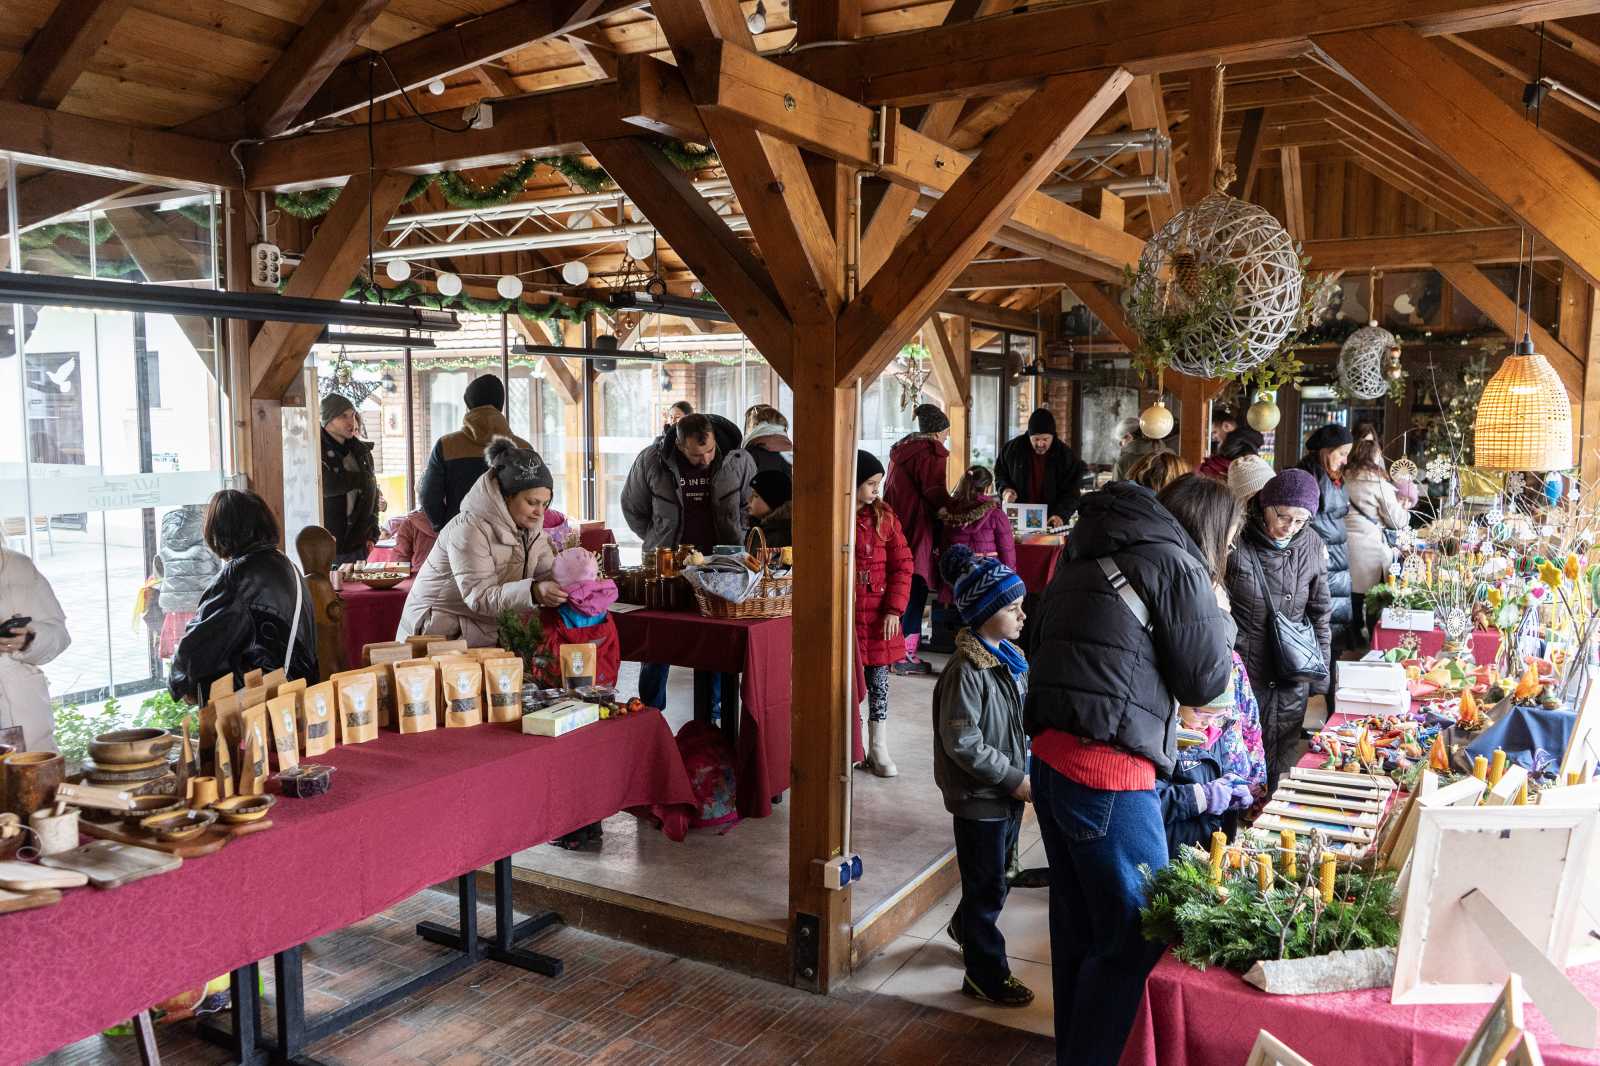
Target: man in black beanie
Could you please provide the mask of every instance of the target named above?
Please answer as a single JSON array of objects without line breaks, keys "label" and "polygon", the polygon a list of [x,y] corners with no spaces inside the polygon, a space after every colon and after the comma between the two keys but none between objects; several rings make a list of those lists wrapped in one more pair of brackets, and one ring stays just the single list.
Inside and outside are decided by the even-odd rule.
[{"label": "man in black beanie", "polygon": [[418,502],[437,531],[442,531],[447,523],[456,516],[467,493],[488,468],[484,456],[485,450],[495,437],[505,437],[515,442],[518,448],[530,449],[531,445],[513,434],[504,414],[505,386],[495,374],[484,374],[474,379],[462,394],[466,409],[461,430],[443,435],[432,448],[419,488]]},{"label": "man in black beanie", "polygon": [[1064,525],[1077,509],[1087,467],[1057,435],[1057,425],[1053,414],[1048,408],[1040,407],[1031,414],[1024,434],[1015,437],[1003,447],[995,468],[995,487],[1000,492],[1002,501],[1046,505],[1050,527]]},{"label": "man in black beanie", "polygon": [[341,563],[364,560],[379,535],[377,516],[383,506],[376,482],[372,445],[356,436],[361,422],[352,402],[346,396],[335,392],[323,397],[320,403],[321,434],[320,439],[323,525],[336,539],[336,560]]}]

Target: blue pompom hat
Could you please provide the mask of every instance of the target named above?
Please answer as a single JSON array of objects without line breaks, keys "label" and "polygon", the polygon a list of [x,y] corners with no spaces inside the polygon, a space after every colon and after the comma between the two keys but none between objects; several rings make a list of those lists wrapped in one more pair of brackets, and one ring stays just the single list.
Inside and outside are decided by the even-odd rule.
[{"label": "blue pompom hat", "polygon": [[966,545],[954,545],[943,553],[940,562],[941,573],[952,588],[952,597],[963,622],[970,627],[980,627],[1001,609],[1024,598],[1027,588],[1018,574],[995,558],[975,556]]}]

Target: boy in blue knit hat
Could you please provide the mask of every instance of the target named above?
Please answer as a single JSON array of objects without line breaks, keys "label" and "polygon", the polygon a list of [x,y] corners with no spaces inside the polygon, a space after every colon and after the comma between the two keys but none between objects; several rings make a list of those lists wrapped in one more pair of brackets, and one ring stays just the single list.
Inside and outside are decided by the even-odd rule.
[{"label": "boy in blue knit hat", "polygon": [[1023,1007],[1033,1000],[1033,992],[1010,974],[1003,936],[996,925],[1008,891],[1006,876],[1008,853],[1017,841],[1024,803],[1031,799],[1023,718],[1027,662],[1014,642],[1022,632],[1024,584],[1017,574],[994,558],[976,556],[966,547],[958,544],[946,550],[939,563],[965,627],[956,637],[956,650],[938,679],[933,696],[934,774],[953,822],[963,896],[946,932],[962,951],[965,971],[963,994],[1003,1006]]}]

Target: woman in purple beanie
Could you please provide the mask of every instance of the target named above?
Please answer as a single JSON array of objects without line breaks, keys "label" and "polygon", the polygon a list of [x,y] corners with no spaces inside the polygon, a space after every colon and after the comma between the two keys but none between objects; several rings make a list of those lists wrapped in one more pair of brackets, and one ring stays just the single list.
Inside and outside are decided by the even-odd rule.
[{"label": "woman in purple beanie", "polygon": [[1267,761],[1269,793],[1276,788],[1278,777],[1294,765],[1310,695],[1327,695],[1329,678],[1314,683],[1281,680],[1268,610],[1268,596],[1277,614],[1292,621],[1311,621],[1325,662],[1330,662],[1331,640],[1328,550],[1308,524],[1319,508],[1321,493],[1316,477],[1296,467],[1275,475],[1246,505],[1246,524],[1226,567],[1226,586],[1237,631],[1235,646],[1243,660],[1259,705],[1263,744]]}]

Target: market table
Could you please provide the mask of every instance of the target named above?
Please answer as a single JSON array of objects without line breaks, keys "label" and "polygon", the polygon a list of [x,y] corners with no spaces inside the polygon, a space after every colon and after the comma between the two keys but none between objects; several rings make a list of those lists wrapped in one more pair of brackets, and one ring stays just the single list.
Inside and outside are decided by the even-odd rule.
[{"label": "market table", "polygon": [[362,650],[367,644],[395,641],[406,599],[412,584],[412,579],[407,579],[390,589],[376,589],[346,581],[338,593],[344,605],[343,644],[346,668],[356,668],[362,663]]},{"label": "market table", "polygon": [[[1238,975],[1215,966],[1200,972],[1166,954],[1150,976],[1120,1066],[1238,1066],[1245,1062],[1259,1028],[1268,1030],[1318,1066],[1359,1063],[1363,1066],[1452,1066],[1490,1005],[1390,1005],[1388,987],[1349,992],[1299,996],[1268,995],[1244,983]],[[1560,1044],[1538,1008],[1530,1006],[1526,1013],[1529,1026],[1537,1037],[1544,1062],[1550,1066],[1600,1063],[1600,1052]],[[1568,973],[1590,1001],[1600,999],[1600,964],[1569,969]]]},{"label": "market table", "polygon": [[[1372,630],[1372,646],[1374,650],[1385,651],[1399,646],[1402,639],[1409,633],[1415,632],[1420,652],[1424,655],[1437,655],[1442,649],[1444,641],[1444,632],[1438,628],[1424,631],[1415,631],[1392,629],[1376,624]],[[1475,630],[1469,640],[1474,660],[1480,664],[1492,663],[1498,653],[1501,639],[1498,630]]]},{"label": "market table", "polygon": [[559,738],[525,736],[514,723],[402,736],[385,730],[375,742],[341,747],[312,761],[336,766],[331,793],[312,799],[281,799],[271,812],[272,830],[236,839],[214,855],[187,860],[179,870],[107,891],[69,889],[59,905],[0,916],[0,1064],[25,1062],[126,1020],[170,995],[270,957],[294,953],[310,939],[359,922],[433,885],[460,877],[464,896],[476,870],[493,863],[509,877],[509,856],[630,807],[694,809],[694,793],[673,739],[660,712],[651,710],[583,728]]},{"label": "market table", "polygon": [[736,754],[737,809],[744,817],[765,817],[771,814],[772,800],[789,788],[790,761],[791,655],[792,626],[790,617],[760,620],[727,620],[656,609],[642,609],[612,614],[619,636],[621,658],[641,662],[663,663],[723,675],[724,708],[730,707],[729,690],[738,692],[737,728],[732,737]]},{"label": "market table", "polygon": [[1041,594],[1046,590],[1064,552],[1064,544],[1033,544],[1020,542],[1016,543],[1016,571],[1023,580],[1028,593]]}]

